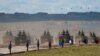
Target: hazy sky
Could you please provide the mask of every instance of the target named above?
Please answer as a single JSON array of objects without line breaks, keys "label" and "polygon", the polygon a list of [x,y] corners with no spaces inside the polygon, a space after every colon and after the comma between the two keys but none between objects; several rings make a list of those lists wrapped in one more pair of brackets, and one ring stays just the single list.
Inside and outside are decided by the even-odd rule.
[{"label": "hazy sky", "polygon": [[32,13],[42,12],[55,13],[62,13],[73,12],[71,11],[78,12],[76,11],[81,12],[86,12],[93,11],[100,12],[100,0],[0,0],[0,12],[12,13],[17,12]]}]

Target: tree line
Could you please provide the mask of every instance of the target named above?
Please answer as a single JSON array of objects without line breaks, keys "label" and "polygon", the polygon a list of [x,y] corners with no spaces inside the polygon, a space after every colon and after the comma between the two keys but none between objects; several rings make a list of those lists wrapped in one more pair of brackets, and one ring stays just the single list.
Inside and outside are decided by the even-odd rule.
[{"label": "tree line", "polygon": [[[59,42],[59,46],[63,48],[65,43],[69,43],[71,45],[75,44],[74,43],[73,35],[72,37],[68,30],[64,30],[60,33],[59,34],[59,38],[58,36]],[[24,43],[26,43],[24,45],[26,46],[26,50],[29,51],[30,41],[30,39],[26,38],[27,36],[24,30],[22,33],[20,30],[16,38],[15,39],[17,39],[16,42],[19,42],[15,44]],[[85,44],[88,44],[89,39],[88,38],[83,31],[79,31],[78,33],[79,37],[80,35],[81,41],[79,39],[79,44],[81,42]],[[95,33],[96,32],[90,32],[90,36],[93,40],[93,43],[99,44],[100,42],[99,36],[98,38]],[[49,37],[47,41],[48,43],[48,48],[51,49],[53,45],[52,46],[52,41],[50,37]],[[12,47],[12,43],[11,40],[8,46],[9,52],[11,54]],[[35,40],[37,41],[36,46],[37,44],[37,50],[41,49],[40,48],[40,40],[39,39]],[[17,38],[22,38],[22,40],[18,39]],[[49,34],[51,33],[47,32]],[[46,34],[46,32],[44,33],[45,34]],[[24,40],[23,41],[23,39],[24,39]]]}]

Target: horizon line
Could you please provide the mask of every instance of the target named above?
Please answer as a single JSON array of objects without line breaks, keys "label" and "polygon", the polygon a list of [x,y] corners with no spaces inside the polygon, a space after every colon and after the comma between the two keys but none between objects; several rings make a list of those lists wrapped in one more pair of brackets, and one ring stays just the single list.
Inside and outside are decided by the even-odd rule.
[{"label": "horizon line", "polygon": [[[61,13],[54,13],[42,12],[31,13],[21,12],[16,12],[12,13],[0,12],[0,13],[7,14],[15,14],[19,13],[26,14],[40,14],[38,13],[42,14],[41,13],[54,14],[66,14],[71,13],[71,12]],[[76,11],[74,12],[73,10],[72,12],[77,13],[100,13],[100,12],[94,11],[90,11],[86,12],[88,11],[84,12],[80,12]]]}]

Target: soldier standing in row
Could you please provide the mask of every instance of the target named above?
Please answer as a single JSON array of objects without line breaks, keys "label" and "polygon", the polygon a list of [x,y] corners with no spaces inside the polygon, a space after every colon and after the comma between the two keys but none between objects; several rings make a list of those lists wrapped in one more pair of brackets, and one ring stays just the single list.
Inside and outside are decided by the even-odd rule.
[{"label": "soldier standing in row", "polygon": [[50,50],[51,48],[51,41],[49,41],[48,46]]},{"label": "soldier standing in row", "polygon": [[10,40],[10,42],[8,47],[9,51],[10,56],[11,54],[12,44]]},{"label": "soldier standing in row", "polygon": [[37,48],[39,51],[40,44],[38,39],[37,42]]},{"label": "soldier standing in row", "polygon": [[62,38],[61,45],[63,49],[64,46],[64,40]]},{"label": "soldier standing in row", "polygon": [[28,39],[26,44],[27,52],[29,49],[29,41]]}]

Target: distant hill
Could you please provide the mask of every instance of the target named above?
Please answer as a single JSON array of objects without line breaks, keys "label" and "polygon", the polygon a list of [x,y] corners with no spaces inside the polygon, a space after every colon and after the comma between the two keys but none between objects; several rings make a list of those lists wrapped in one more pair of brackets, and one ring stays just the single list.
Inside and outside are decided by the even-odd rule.
[{"label": "distant hill", "polygon": [[35,14],[21,13],[16,13],[12,14],[0,13],[0,22],[9,22],[22,21],[41,21],[54,20],[82,20],[89,21],[93,20],[97,21],[100,20],[100,12],[70,12],[66,14],[50,14],[42,12],[40,12]]}]

